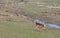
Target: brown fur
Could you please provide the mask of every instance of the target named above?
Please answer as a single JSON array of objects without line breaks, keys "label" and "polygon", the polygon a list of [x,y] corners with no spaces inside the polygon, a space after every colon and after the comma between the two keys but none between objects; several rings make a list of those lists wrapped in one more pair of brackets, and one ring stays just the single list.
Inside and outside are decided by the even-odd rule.
[{"label": "brown fur", "polygon": [[37,23],[35,23],[37,28],[39,28],[43,30],[45,30],[45,25]]}]

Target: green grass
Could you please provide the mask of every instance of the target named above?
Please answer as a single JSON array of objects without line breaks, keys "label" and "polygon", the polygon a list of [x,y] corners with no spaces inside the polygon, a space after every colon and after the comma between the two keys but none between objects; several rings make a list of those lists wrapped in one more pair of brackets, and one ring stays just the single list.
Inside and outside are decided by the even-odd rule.
[{"label": "green grass", "polygon": [[48,29],[44,32],[40,31],[35,31],[34,28],[35,27],[33,23],[30,21],[25,22],[16,23],[12,22],[0,22],[0,38],[60,38],[60,30],[53,29],[51,28],[46,28]]},{"label": "green grass", "polygon": [[[20,20],[22,22],[17,23],[19,22],[0,22],[0,38],[60,38],[60,30],[49,28],[47,26],[47,30],[45,32],[39,31],[35,31],[34,29],[35,25],[30,21],[27,20],[23,18],[17,17],[5,17],[5,19],[16,20]],[[9,7],[10,8],[14,7],[12,6],[23,8],[21,9],[25,9],[23,10],[28,14],[35,16],[37,16],[41,17],[40,14],[41,16],[40,12],[43,11],[41,12],[46,11],[49,9],[45,7],[47,6],[43,6],[41,7],[42,6],[38,7],[37,4],[19,4],[17,5],[13,4],[15,5],[10,5],[8,6],[7,4],[7,9]],[[54,1],[54,2],[59,1],[57,0],[55,1],[56,0],[51,1],[53,0],[45,0],[47,1],[43,0],[29,0],[27,1],[36,2],[42,2],[40,1],[45,2],[49,2],[50,3]],[[58,18],[56,19],[60,20],[60,18],[57,16],[58,17],[53,16],[53,17],[51,16],[50,18],[53,18],[54,17],[54,19]],[[47,15],[49,16],[49,14]],[[42,14],[43,16],[43,13]],[[4,19],[4,18],[3,17],[3,19]]]}]

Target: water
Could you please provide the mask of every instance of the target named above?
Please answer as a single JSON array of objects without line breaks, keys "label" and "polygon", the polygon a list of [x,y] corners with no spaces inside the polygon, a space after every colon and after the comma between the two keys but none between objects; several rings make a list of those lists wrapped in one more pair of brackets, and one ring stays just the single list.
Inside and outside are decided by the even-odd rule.
[{"label": "water", "polygon": [[47,23],[49,24],[46,24],[50,27],[60,29],[60,26],[56,24]]},{"label": "water", "polygon": [[[60,29],[60,26],[56,24],[48,23],[47,22],[47,26],[58,29]],[[40,24],[46,24],[46,22],[38,19],[33,20]]]}]

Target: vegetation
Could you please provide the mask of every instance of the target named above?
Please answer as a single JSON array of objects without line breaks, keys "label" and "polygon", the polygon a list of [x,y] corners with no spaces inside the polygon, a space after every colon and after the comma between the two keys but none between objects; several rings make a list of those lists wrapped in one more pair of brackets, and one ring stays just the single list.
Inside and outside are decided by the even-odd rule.
[{"label": "vegetation", "polygon": [[[20,19],[20,22],[15,22],[7,21],[3,22],[5,21],[0,21],[0,38],[60,38],[59,34],[60,36],[60,30],[50,28],[46,27],[48,28],[44,31],[40,31],[36,30],[37,31],[34,30],[35,26],[36,25],[31,22],[31,21],[24,19],[26,18],[17,18]],[[16,16],[15,18],[14,16],[13,18],[17,20]]]},{"label": "vegetation", "polygon": [[[48,22],[51,22],[51,23],[60,24],[60,8],[49,8],[49,6],[53,6],[53,7],[60,7],[60,0],[0,0],[0,38],[60,38],[59,34],[60,35],[60,30],[54,29],[53,28],[47,27],[46,31],[42,32],[42,31],[38,31],[37,30],[36,31],[34,29],[35,28],[35,24],[33,24],[31,21],[28,20],[27,19],[28,16],[33,17],[33,18],[37,18]],[[24,17],[23,15],[25,15]],[[25,16],[27,16],[26,18]],[[22,16],[21,15],[22,15]]]}]

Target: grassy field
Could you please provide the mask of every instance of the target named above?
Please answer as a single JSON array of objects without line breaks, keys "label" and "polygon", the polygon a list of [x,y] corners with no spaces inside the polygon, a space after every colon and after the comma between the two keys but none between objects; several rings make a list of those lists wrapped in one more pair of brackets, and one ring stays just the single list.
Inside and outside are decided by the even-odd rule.
[{"label": "grassy field", "polygon": [[[2,16],[0,15],[0,38],[60,38],[60,30],[54,29],[49,27],[47,27],[46,31],[42,32],[42,31],[37,31],[37,30],[36,31],[34,29],[35,28],[35,24],[25,18],[19,16],[12,16],[11,18],[10,16]],[[42,19],[46,21],[46,20],[50,22],[51,21],[53,24],[54,22],[56,23],[58,23],[58,22],[55,22],[56,20],[59,21],[59,24],[60,24],[60,15],[55,16],[55,15],[51,15],[53,14],[56,13],[57,10],[54,10],[47,8],[47,6],[53,4],[54,5],[55,3],[60,3],[60,1],[59,0],[27,0],[28,2],[27,3],[22,2],[22,3],[19,3],[17,1],[12,1],[12,0],[3,0],[4,2],[6,2],[6,5],[4,6],[4,8],[2,7],[3,9],[0,9],[0,11],[1,13],[5,13],[5,10],[8,10],[11,11],[11,12],[8,12],[8,13],[11,13],[11,12],[13,13],[13,12],[10,10],[9,9],[13,9],[14,13],[19,11],[16,11],[14,10],[15,8],[20,8],[23,9],[24,12],[25,12],[25,14],[29,15],[34,17],[37,17],[38,19]],[[36,3],[29,3],[29,2],[38,2],[39,4]],[[57,4],[57,6],[59,5],[60,6],[60,4]],[[48,11],[48,13],[44,13]],[[9,4],[9,2],[12,2]],[[45,17],[48,16],[48,18]],[[60,9],[57,9],[60,10]],[[55,20],[55,21],[52,21]],[[18,0],[18,1],[20,1]],[[59,2],[58,1],[59,1]],[[8,2],[8,3],[7,2]],[[17,3],[16,2],[17,2]],[[13,9],[14,8],[14,9]],[[18,9],[19,10],[19,9]],[[20,12],[19,12],[20,13]],[[24,13],[23,13],[24,14]]]},{"label": "grassy field", "polygon": [[[7,0],[5,1],[5,0],[3,0],[6,3],[5,6],[3,5],[3,7],[2,7],[3,9],[1,9],[4,14],[6,11],[5,10],[8,10],[8,13],[18,13],[18,10],[24,9],[23,10],[25,14],[32,16],[32,17],[37,17],[38,19],[41,19],[41,20],[47,20],[48,22],[52,22],[52,23],[56,22],[57,24],[60,24],[60,14],[59,15],[58,14],[55,15],[55,13],[60,13],[60,8],[59,9],[50,9],[50,8],[48,8],[48,6],[59,6],[60,7],[60,4],[59,4],[60,3],[59,0],[26,0],[27,2],[19,2],[19,0],[16,1],[16,0],[14,0],[12,1],[12,0]],[[19,12],[20,14],[21,12]],[[21,8],[21,9],[18,8]],[[16,9],[17,9],[17,12]],[[46,12],[48,12],[46,13]],[[25,0],[24,1],[25,1]],[[42,2],[41,1],[42,1]],[[30,3],[29,3],[30,2]],[[4,7],[4,8],[3,7]],[[11,11],[12,10],[12,11]],[[4,11],[4,12],[3,11]],[[47,17],[48,16],[48,17]],[[46,17],[47,17],[47,18]],[[54,20],[54,21],[53,21]]]},{"label": "grassy field", "polygon": [[[47,7],[49,5],[47,4],[48,5],[42,4],[38,5],[40,4],[31,3],[28,3],[24,4],[19,4],[18,7],[22,8],[22,10],[23,8],[26,14],[31,16],[36,17],[39,19],[46,20],[49,22],[55,23],[56,20],[56,24],[59,24],[60,22],[60,15],[56,14],[56,15],[54,14],[60,12],[57,10],[60,10],[60,9],[56,10],[58,9],[51,9]],[[54,5],[54,4],[53,3],[53,5]],[[43,6],[40,6],[41,5]],[[46,14],[46,12],[47,12],[47,13]],[[47,18],[47,16],[48,16],[48,17]]]},{"label": "grassy field", "polygon": [[35,26],[35,24],[28,20],[24,18],[12,17],[17,20],[17,18],[20,19],[21,22],[16,22],[4,21],[0,21],[0,38],[60,38],[60,30],[49,28],[51,27],[47,27],[46,31],[42,32],[44,31],[40,31],[36,30],[37,31],[34,30]]},{"label": "grassy field", "polygon": [[59,34],[60,36],[60,30],[52,29],[48,29],[44,32],[40,31],[36,31],[35,32],[33,23],[29,22],[21,23],[17,23],[5,22],[0,22],[0,38],[60,38]]}]

